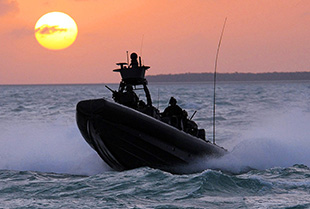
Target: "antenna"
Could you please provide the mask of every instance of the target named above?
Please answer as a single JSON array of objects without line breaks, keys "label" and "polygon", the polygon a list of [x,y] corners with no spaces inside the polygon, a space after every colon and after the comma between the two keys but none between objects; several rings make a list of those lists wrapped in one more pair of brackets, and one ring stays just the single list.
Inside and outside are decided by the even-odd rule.
[{"label": "antenna", "polygon": [[144,34],[143,33],[142,37],[140,51],[140,55],[142,58],[142,51],[144,38]]},{"label": "antenna", "polygon": [[127,65],[129,65],[129,56],[128,51],[126,51],[127,57]]},{"label": "antenna", "polygon": [[220,47],[224,31],[227,19],[227,18],[226,16],[224,23],[221,34],[220,39],[218,45],[216,56],[215,62],[214,79],[214,89],[213,106],[213,144],[215,144],[215,113],[216,107],[215,109],[216,103],[216,72],[218,59]]}]

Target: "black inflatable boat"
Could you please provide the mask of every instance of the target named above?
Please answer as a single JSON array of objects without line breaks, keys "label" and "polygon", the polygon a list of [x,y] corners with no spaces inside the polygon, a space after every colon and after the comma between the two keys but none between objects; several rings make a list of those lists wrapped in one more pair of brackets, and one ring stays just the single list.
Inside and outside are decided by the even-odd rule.
[{"label": "black inflatable boat", "polygon": [[[199,129],[195,122],[187,117],[186,111],[180,111],[173,96],[170,101],[170,113],[168,110],[161,113],[152,105],[151,96],[147,87],[147,82],[145,78],[145,71],[150,67],[142,65],[140,57],[138,62],[136,53],[131,53],[131,64],[123,63],[117,63],[121,67],[113,71],[120,72],[122,78],[118,91],[113,90],[108,87],[113,93],[114,102],[106,99],[97,99],[81,101],[77,104],[76,111],[76,118],[78,127],[85,140],[100,156],[112,169],[119,171],[126,170],[146,166],[163,170],[174,173],[181,173],[185,172],[175,168],[189,165],[201,158],[206,159],[223,156],[227,151],[205,139],[205,133],[203,129]],[[138,98],[133,91],[139,90],[138,86],[142,86],[146,96],[146,103]]]}]

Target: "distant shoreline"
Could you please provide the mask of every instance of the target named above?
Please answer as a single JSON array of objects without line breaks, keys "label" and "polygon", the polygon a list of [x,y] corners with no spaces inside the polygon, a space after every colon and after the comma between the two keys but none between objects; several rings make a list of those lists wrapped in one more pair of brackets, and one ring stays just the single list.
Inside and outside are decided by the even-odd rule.
[{"label": "distant shoreline", "polygon": [[[271,81],[269,82],[276,81],[310,81],[310,72],[275,72],[271,73],[217,73],[217,81],[222,82],[248,82]],[[214,77],[213,73],[184,73],[182,74],[167,74],[151,75],[147,75],[146,78],[150,83],[155,83],[159,84],[161,83],[165,84],[170,83],[170,84],[175,83],[202,83],[213,82]],[[103,82],[101,83],[46,83],[24,84],[0,84],[0,88],[2,86],[40,86],[53,85],[57,86],[62,85],[96,85],[119,84],[119,82]]]},{"label": "distant shoreline", "polygon": [[[310,72],[273,72],[271,73],[217,73],[217,81],[281,81],[306,80],[310,80]],[[145,78],[150,82],[158,82],[162,83],[171,82],[212,82],[214,78],[214,73],[184,73],[182,74],[171,74],[149,75]]]}]

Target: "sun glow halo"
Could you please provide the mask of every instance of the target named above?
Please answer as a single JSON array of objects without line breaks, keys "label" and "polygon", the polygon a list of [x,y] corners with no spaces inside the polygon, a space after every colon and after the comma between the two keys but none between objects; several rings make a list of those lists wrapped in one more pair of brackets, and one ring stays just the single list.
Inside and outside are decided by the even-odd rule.
[{"label": "sun glow halo", "polygon": [[60,12],[51,12],[44,15],[36,22],[35,27],[35,36],[40,45],[48,49],[53,50],[59,50],[64,49],[68,47],[73,44],[76,39],[78,31],[77,25],[73,19],[68,15],[64,13]]}]

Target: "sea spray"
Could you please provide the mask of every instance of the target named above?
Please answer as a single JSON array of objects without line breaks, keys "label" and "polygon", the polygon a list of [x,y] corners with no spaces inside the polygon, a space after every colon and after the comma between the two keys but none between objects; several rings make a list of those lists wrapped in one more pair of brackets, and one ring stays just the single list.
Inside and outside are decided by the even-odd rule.
[{"label": "sea spray", "polygon": [[290,111],[279,115],[271,114],[267,117],[265,116],[252,127],[244,133],[242,138],[238,144],[226,155],[219,159],[208,160],[204,160],[198,163],[199,167],[213,168],[236,173],[244,172],[250,169],[258,169],[260,170],[275,167],[287,167],[292,166],[295,164],[303,164],[310,167],[310,153],[308,150],[310,146],[310,129],[308,128],[310,120],[310,112],[302,112],[299,110],[292,110]]},{"label": "sea spray", "polygon": [[[1,86],[0,97],[1,108],[0,121],[0,208],[7,208],[198,208],[310,208],[310,169],[306,166],[309,158],[309,126],[310,82],[241,82],[239,83],[219,83],[217,96],[218,106],[218,116],[227,119],[217,121],[217,144],[226,147],[230,153],[221,161],[215,161],[212,165],[205,159],[199,161],[202,171],[198,173],[185,175],[175,175],[155,169],[141,168],[122,172],[108,171],[102,161],[83,139],[75,124],[75,105],[80,100],[105,96],[111,99],[111,93],[101,85]],[[176,97],[181,107],[185,108],[190,115],[196,110],[195,120],[209,133],[210,127],[212,85],[208,84],[155,84],[152,94],[156,96],[159,88],[160,98],[159,105],[163,111],[171,95]],[[229,172],[210,170],[211,165],[215,168],[221,166]],[[263,170],[249,170],[249,166],[258,168],[273,167]],[[264,162],[272,153],[267,153],[267,149],[273,153],[272,161]],[[293,165],[288,167],[274,167],[285,163]],[[42,164],[37,167],[36,163],[41,159]],[[294,165],[299,162],[307,162],[302,165]],[[48,168],[52,173],[43,171]],[[44,172],[36,172],[36,168]],[[69,174],[85,174],[89,176]],[[109,87],[116,89],[117,85]],[[20,105],[26,107],[18,109]]]},{"label": "sea spray", "polygon": [[96,152],[91,149],[81,136],[75,124],[67,124],[57,121],[57,123],[50,122],[46,123],[33,122],[27,123],[15,121],[13,124],[12,122],[8,123],[0,134],[1,141],[0,152],[0,169],[15,170],[26,170],[46,172],[64,173],[90,175],[103,172],[109,169],[107,165],[103,162]]}]

